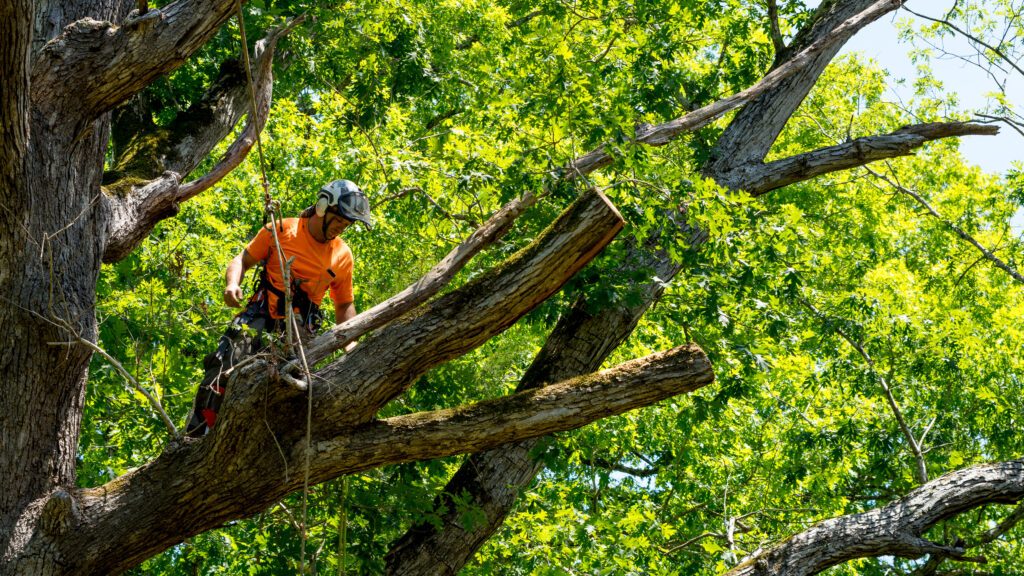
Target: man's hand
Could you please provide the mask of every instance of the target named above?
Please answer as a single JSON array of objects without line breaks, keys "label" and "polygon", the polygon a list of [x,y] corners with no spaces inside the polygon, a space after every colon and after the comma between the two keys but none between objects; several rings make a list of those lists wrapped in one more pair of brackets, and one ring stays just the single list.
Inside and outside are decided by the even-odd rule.
[{"label": "man's hand", "polygon": [[243,294],[240,284],[245,273],[248,270],[258,263],[244,248],[236,257],[229,262],[225,272],[225,283],[226,287],[223,295],[225,304],[230,307],[242,308]]},{"label": "man's hand", "polygon": [[228,285],[224,291],[224,301],[227,306],[237,308],[241,307],[241,301],[243,297],[243,293],[240,287],[236,284],[234,285]]}]

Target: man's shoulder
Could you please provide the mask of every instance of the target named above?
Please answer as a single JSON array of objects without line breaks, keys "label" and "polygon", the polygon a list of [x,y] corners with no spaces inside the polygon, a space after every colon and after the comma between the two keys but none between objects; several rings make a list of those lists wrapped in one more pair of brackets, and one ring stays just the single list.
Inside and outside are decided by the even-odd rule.
[{"label": "man's shoulder", "polygon": [[[300,218],[285,218],[277,220],[277,232],[282,241],[286,238],[292,238],[296,236],[299,230]],[[265,231],[268,233],[273,234],[273,222],[268,222],[261,228],[261,232]]]},{"label": "man's shoulder", "polygon": [[333,253],[340,254],[351,254],[351,251],[347,243],[340,237],[337,237],[332,240],[330,245]]}]

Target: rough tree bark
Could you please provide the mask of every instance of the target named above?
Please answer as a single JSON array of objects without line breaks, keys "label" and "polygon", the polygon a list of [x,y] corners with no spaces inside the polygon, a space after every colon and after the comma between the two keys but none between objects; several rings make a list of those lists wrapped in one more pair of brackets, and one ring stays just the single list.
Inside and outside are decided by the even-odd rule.
[{"label": "rough tree bark", "polygon": [[[773,69],[786,68],[796,55],[827,38],[836,38],[838,29],[855,18],[858,25],[802,67],[793,67],[789,75],[760,91],[734,118],[717,142],[718,157],[703,168],[704,175],[733,190],[757,195],[821,175],[867,164],[872,161],[906,155],[932,139],[971,134],[995,134],[993,130],[974,124],[950,123],[904,127],[891,134],[863,138],[764,164],[764,158],[788,121],[848,37],[895,6],[861,15],[878,4],[869,0],[825,2],[787,49],[777,55]],[[435,512],[442,518],[440,524],[416,524],[392,546],[386,558],[387,575],[455,575],[500,527],[522,491],[526,489],[543,466],[530,456],[538,440],[530,440],[475,454],[464,463],[434,501]],[[662,293],[664,283],[658,280],[637,288],[643,298],[637,306],[611,306],[594,313],[582,297],[562,317],[518,385],[519,391],[595,370],[632,331],[641,317]],[[628,267],[648,270],[650,276],[669,281],[682,269],[663,251],[657,251],[658,237],[652,237],[642,247],[631,241]],[[568,176],[584,175],[614,160],[601,148],[571,163],[579,172],[569,172]],[[451,497],[453,493],[482,513],[473,526],[463,526]],[[663,234],[688,233],[691,246],[698,248],[707,238],[697,230],[675,230],[669,221]],[[637,135],[636,142],[662,144],[653,134],[668,132],[665,127]]]},{"label": "rough tree bark", "polygon": [[[106,574],[120,572],[200,531],[255,513],[300,486],[298,470],[306,455],[301,424],[308,390],[315,402],[310,476],[314,483],[378,465],[463,453],[570,428],[699,387],[713,380],[707,360],[694,346],[682,347],[588,377],[611,347],[628,333],[637,311],[622,312],[623,335],[603,338],[597,352],[566,351],[579,365],[536,376],[539,389],[452,410],[379,421],[373,415],[429,368],[481,345],[554,292],[614,236],[622,224],[618,213],[599,192],[585,193],[543,236],[503,265],[463,287],[422,306],[424,293],[435,293],[473,253],[499,236],[534,197],[528,192],[441,264],[436,275],[374,316],[354,320],[317,342],[323,357],[340,346],[340,332],[361,333],[390,321],[357,349],[317,371],[304,391],[274,377],[276,358],[261,358],[235,373],[217,430],[199,442],[173,441],[158,459],[99,488],[75,489],[75,460],[90,353],[86,346],[52,344],[96,339],[95,292],[100,266],[127,256],[161,219],[174,215],[177,204],[202,190],[242,158],[265,120],[270,100],[270,64],[279,30],[267,37],[255,66],[259,100],[249,126],[211,176],[180,183],[248,108],[239,98],[238,76],[225,67],[220,80],[192,113],[213,119],[207,132],[175,128],[161,135],[144,121],[115,140],[118,166],[104,178],[104,159],[111,134],[111,112],[158,78],[184,63],[233,13],[234,3],[221,0],[182,0],[140,13],[126,0],[14,1],[0,7],[0,71],[4,78],[0,108],[0,222],[6,231],[0,238],[0,348],[0,487],[0,574]],[[898,3],[854,1],[827,3],[816,22],[836,35],[811,35],[761,83],[696,115],[664,124],[637,139],[655,146],[782,87],[803,82],[809,87],[845,38]],[[574,175],[608,164],[607,154],[601,149],[572,165]],[[809,174],[806,164],[779,170],[780,174]],[[495,409],[515,417],[491,426]],[[896,148],[902,153],[930,138]],[[187,511],[203,508],[201,520]],[[758,154],[740,154],[744,164]],[[263,414],[285,415],[263,422]]]}]

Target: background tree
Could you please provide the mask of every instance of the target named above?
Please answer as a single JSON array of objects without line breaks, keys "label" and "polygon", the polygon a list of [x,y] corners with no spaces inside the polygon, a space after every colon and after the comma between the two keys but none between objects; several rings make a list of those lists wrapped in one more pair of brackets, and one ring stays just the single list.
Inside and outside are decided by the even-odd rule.
[{"label": "background tree", "polygon": [[[905,155],[936,139],[992,130],[964,123],[944,93],[923,82],[919,99],[902,110],[883,101],[884,76],[851,58],[825,69],[849,34],[897,7],[893,2],[842,1],[809,11],[798,3],[648,3],[628,6],[556,2],[533,4],[352,3],[329,7],[249,3],[249,36],[262,37],[254,64],[259,112],[220,147],[249,106],[228,3],[180,2],[126,15],[131,6],[21,6],[4,24],[4,72],[12,81],[4,115],[4,289],[7,350],[2,413],[3,481],[0,533],[9,572],[110,573],[143,563],[139,570],[293,571],[293,561],[360,572],[455,573],[497,529],[542,462],[552,470],[467,571],[712,572],[730,568],[813,573],[844,560],[888,554],[911,559],[847,564],[859,572],[925,568],[983,542],[994,563],[1020,554],[1005,534],[1019,516],[998,505],[1021,499],[1021,462],[964,468],[976,462],[1020,457],[1014,417],[1019,411],[1019,288],[1012,284],[1019,248],[1006,223],[1020,203],[1016,173],[994,179],[962,165],[952,140],[937,141],[912,158],[855,170],[868,162]],[[305,521],[288,494],[303,486],[306,400],[285,367],[275,383],[266,358],[237,375],[219,431],[198,444],[169,440],[155,411],[124,390],[124,376],[97,354],[86,378],[95,338],[179,422],[185,417],[201,358],[230,314],[219,307],[220,267],[261,222],[258,176],[251,166],[234,170],[265,120],[276,53],[276,105],[264,137],[273,188],[286,213],[298,211],[322,180],[349,176],[374,192],[383,226],[352,241],[360,264],[357,304],[364,311],[415,281],[445,255],[429,285],[391,303],[408,310],[457,273],[458,288],[397,320],[382,307],[317,342],[309,352],[328,363],[313,378],[312,515]],[[470,458],[381,466],[460,453],[566,428],[708,383],[710,368],[692,344],[595,378],[571,379],[685,342],[700,343],[715,367],[717,383],[693,397],[553,440],[505,447]],[[929,508],[909,494],[883,538],[872,537],[880,517],[841,517],[880,506],[951,469],[924,492],[950,495]],[[589,187],[601,187],[625,220],[626,232],[558,295],[528,313],[608,240],[620,219]],[[522,388],[567,381],[530,397],[529,418],[513,411],[523,397],[503,397],[517,380]],[[343,336],[376,329],[351,356],[327,357]],[[858,543],[837,556],[816,553],[837,539],[836,525]],[[190,540],[169,554],[146,559],[194,534],[241,518],[254,518]],[[810,522],[840,517],[771,549]],[[453,413],[436,410],[496,397],[491,403]],[[1013,14],[997,5],[991,19],[1019,26]],[[215,194],[195,196],[220,178]]]}]

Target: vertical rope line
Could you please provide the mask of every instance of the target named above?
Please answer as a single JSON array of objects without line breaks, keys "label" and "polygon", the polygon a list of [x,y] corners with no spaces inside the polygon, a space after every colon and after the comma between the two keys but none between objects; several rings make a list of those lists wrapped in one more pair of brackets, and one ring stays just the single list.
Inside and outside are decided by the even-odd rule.
[{"label": "vertical rope line", "polygon": [[[304,574],[304,561],[307,536],[306,531],[308,500],[311,451],[311,426],[312,404],[312,380],[311,375],[302,344],[300,339],[298,350],[303,367],[307,384],[307,412],[305,446],[305,458],[303,488],[302,524],[303,530],[300,549],[300,574]],[[295,326],[297,333],[299,327]],[[291,321],[294,322],[294,316]]]},{"label": "vertical rope line", "polygon": [[[312,379],[295,319],[291,303],[290,262],[285,262],[284,255],[277,232],[277,220],[275,216],[275,207],[270,191],[269,182],[266,174],[265,161],[261,140],[261,130],[256,130],[256,140],[260,163],[260,167],[264,197],[265,211],[271,216],[271,227],[285,288],[285,320],[289,351],[293,344],[297,347],[303,366],[307,383],[307,413],[305,447],[305,468],[304,473],[300,557],[300,575],[305,573],[305,552],[307,537],[307,518],[311,437],[312,391]],[[242,9],[240,0],[234,0],[238,18],[244,65],[249,90],[251,109],[249,113],[258,116],[258,112],[249,56]]]}]

